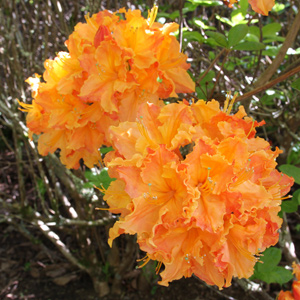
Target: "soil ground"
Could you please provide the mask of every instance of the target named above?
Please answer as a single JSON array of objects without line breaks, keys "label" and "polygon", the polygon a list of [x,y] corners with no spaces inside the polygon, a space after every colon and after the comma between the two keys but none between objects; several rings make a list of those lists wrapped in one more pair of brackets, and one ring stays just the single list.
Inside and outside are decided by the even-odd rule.
[{"label": "soil ground", "polygon": [[134,289],[134,283],[124,281],[123,286],[124,294],[120,295],[110,295],[103,297],[98,297],[94,291],[92,283],[89,277],[82,272],[77,270],[63,259],[60,254],[54,251],[47,253],[41,249],[41,245],[34,245],[24,237],[10,225],[4,224],[0,224],[0,299],[7,300],[81,300],[115,300],[119,299],[128,300],[149,299],[168,300],[216,300],[229,299],[233,300],[262,299],[259,295],[249,294],[245,293],[243,289],[235,283],[229,288],[221,292],[213,287],[208,287],[195,278],[182,279],[171,283],[168,288],[157,285],[152,285],[152,287],[142,292]]}]

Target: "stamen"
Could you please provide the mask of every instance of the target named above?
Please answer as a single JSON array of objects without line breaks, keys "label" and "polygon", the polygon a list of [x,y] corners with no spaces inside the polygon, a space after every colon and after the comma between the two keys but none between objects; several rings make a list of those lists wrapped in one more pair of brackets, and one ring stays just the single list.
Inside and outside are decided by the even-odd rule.
[{"label": "stamen", "polygon": [[158,10],[158,6],[156,5],[154,5],[152,9],[150,10],[152,11],[148,11],[148,17],[147,21],[150,28],[152,26],[156,18]]},{"label": "stamen", "polygon": [[272,199],[275,200],[282,200],[289,199],[293,197],[294,196],[290,195],[289,196]]},{"label": "stamen", "polygon": [[150,137],[148,133],[147,127],[144,125],[143,118],[141,115],[139,120],[138,118],[136,121],[138,126],[139,132],[140,130],[141,135],[145,137],[151,147],[156,147],[157,145]]},{"label": "stamen", "polygon": [[231,95],[231,91],[229,91],[228,93],[227,91],[226,99],[224,103],[224,105],[223,112],[226,113],[229,103]]},{"label": "stamen", "polygon": [[143,258],[135,260],[138,262],[143,261],[146,259],[147,259],[148,255],[149,254],[146,254]]},{"label": "stamen", "polygon": [[107,211],[119,209],[120,208],[102,208],[96,207],[95,210],[98,210]]},{"label": "stamen", "polygon": [[229,115],[232,109],[234,103],[238,95],[238,93],[235,93],[231,101],[228,109],[226,113]]},{"label": "stamen", "polygon": [[151,204],[159,205],[160,203],[159,204],[156,200],[159,198],[156,196],[152,195],[151,188],[152,184],[150,183],[148,183],[149,191],[144,193],[143,196],[146,201]]},{"label": "stamen", "polygon": [[232,99],[230,99],[231,97],[231,92],[230,90],[227,94],[226,99],[224,105],[223,112],[229,115],[232,109],[234,103],[238,95],[238,93],[235,93]]},{"label": "stamen", "polygon": [[136,260],[139,262],[140,261],[144,261],[142,265],[138,266],[137,265],[137,269],[144,267],[151,259],[150,258],[148,255],[148,253],[144,258]]},{"label": "stamen", "polygon": [[119,196],[124,196],[124,193],[113,191],[109,190],[104,188],[102,184],[101,183],[101,187],[98,187],[94,185],[94,188],[98,189],[100,192],[106,195]]},{"label": "stamen", "polygon": [[211,177],[210,176],[209,177],[211,168],[209,166],[207,169],[207,174],[206,181],[200,185],[199,186],[200,190],[204,193],[209,193],[213,192],[214,189],[217,183],[213,181]]},{"label": "stamen", "polygon": [[[94,188],[98,189],[100,192],[106,195],[120,196],[124,196],[124,194],[123,193],[119,193],[114,191],[110,191],[110,190],[104,188],[102,184],[101,183],[101,187],[100,188],[94,185]],[[96,207],[95,209],[97,210],[101,210],[106,211],[119,209],[118,207],[112,208],[100,208]]]},{"label": "stamen", "polygon": [[18,104],[22,107],[17,108],[21,111],[28,112],[33,108],[33,105],[32,104],[28,104],[21,102],[18,100]]},{"label": "stamen", "polygon": [[250,129],[250,130],[247,135],[246,138],[248,138],[254,126],[255,121],[253,119],[252,124],[252,125]]},{"label": "stamen", "polygon": [[160,270],[162,265],[162,261],[158,261],[155,271],[157,275],[158,274]]},{"label": "stamen", "polygon": [[254,172],[254,168],[249,168],[249,164],[251,161],[250,157],[245,168],[241,169],[239,173],[236,176],[236,181],[231,184],[234,186],[235,186],[239,185],[248,180],[251,178]]},{"label": "stamen", "polygon": [[208,171],[207,178],[209,178],[209,176],[211,168],[209,166],[207,169]]}]

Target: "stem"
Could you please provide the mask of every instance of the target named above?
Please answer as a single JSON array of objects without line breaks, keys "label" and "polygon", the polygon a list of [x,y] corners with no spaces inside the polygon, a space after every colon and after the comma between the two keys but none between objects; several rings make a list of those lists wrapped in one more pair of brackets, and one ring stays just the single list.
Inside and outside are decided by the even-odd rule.
[{"label": "stem", "polygon": [[225,51],[229,51],[227,49],[223,48],[221,51],[215,58],[210,65],[206,70],[198,79],[196,82],[196,84],[199,84],[202,80],[207,74],[210,70],[215,64],[217,61]]},{"label": "stem", "polygon": [[[89,269],[83,265],[72,255],[70,251],[67,247],[61,240],[57,234],[51,230],[50,229],[43,221],[37,219],[32,221],[32,224],[41,230],[42,233],[54,244],[67,260],[71,262],[71,263],[79,268],[79,269],[89,273]],[[36,211],[36,216],[37,218],[39,214]]]},{"label": "stem", "polygon": [[15,128],[12,128],[14,145],[16,161],[16,165],[18,180],[18,185],[19,189],[21,206],[23,207],[27,204],[26,201],[26,196],[24,180],[23,171],[22,151],[18,137],[17,132]]},{"label": "stem", "polygon": [[241,96],[237,97],[236,101],[241,101],[245,100],[250,97],[268,89],[273,86],[283,81],[289,77],[296,74],[296,73],[300,72],[300,66],[297,66],[297,67],[287,72],[273,80],[269,82],[264,85],[257,88]]},{"label": "stem", "polygon": [[255,83],[255,87],[259,87],[263,86],[266,82],[268,82],[273,75],[277,71],[281,64],[284,59],[285,56],[288,49],[296,39],[298,31],[300,30],[300,10],[298,7],[298,12],[291,26],[284,42],[279,52],[275,58],[272,63],[260,76]]},{"label": "stem", "polygon": [[291,266],[293,262],[299,263],[299,261],[296,255],[295,250],[295,246],[292,240],[291,234],[289,228],[287,220],[286,213],[283,213],[283,221],[280,234],[279,244],[281,248],[286,259]]},{"label": "stem", "polygon": [[216,80],[212,89],[210,95],[208,99],[211,99],[213,95],[215,88],[219,80],[219,78],[222,72],[223,72],[223,68],[226,61],[229,53],[231,51],[226,51],[225,56],[224,56],[222,64],[220,69],[217,75]]}]

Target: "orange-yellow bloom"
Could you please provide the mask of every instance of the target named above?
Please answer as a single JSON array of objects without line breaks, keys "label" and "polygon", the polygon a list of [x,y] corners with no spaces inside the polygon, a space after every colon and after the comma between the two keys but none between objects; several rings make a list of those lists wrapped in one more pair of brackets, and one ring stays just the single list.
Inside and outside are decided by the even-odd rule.
[{"label": "orange-yellow bloom", "polygon": [[[60,149],[60,159],[69,168],[78,168],[82,158],[87,166],[91,167],[101,159],[99,149],[103,145],[111,145],[108,128],[117,124],[121,121],[135,121],[139,105],[147,101],[159,105],[162,99],[170,97],[176,97],[178,93],[194,91],[194,83],[186,71],[190,67],[186,62],[187,56],[180,52],[178,40],[170,34],[177,29],[178,25],[174,23],[164,25],[154,22],[157,11],[157,7],[151,11],[148,19],[143,18],[139,9],[134,11],[122,9],[115,13],[103,11],[86,18],[86,23],[78,23],[66,43],[69,52],[60,52],[55,59],[46,60],[43,82],[37,77],[26,80],[32,87],[33,104],[20,104],[23,110],[28,112],[27,121],[30,137],[33,133],[39,135],[38,148],[42,156]],[[120,19],[119,14],[124,14],[125,19]]]},{"label": "orange-yellow bloom", "polygon": [[[272,151],[268,142],[255,136],[257,126],[263,125],[247,117],[242,106],[235,115],[229,115],[231,109],[227,102],[223,112],[216,101],[207,102],[199,101],[190,105],[186,102],[178,104],[170,104],[162,107],[152,104],[141,104],[136,122],[125,122],[109,129],[115,151],[108,154],[105,159],[111,176],[118,178],[108,189],[105,196],[112,209],[121,212],[121,217],[110,231],[110,245],[117,236],[124,233],[137,234],[137,241],[143,251],[147,252],[146,263],[150,258],[164,264],[160,284],[167,286],[170,281],[194,274],[211,285],[215,284],[220,288],[231,285],[232,277],[247,278],[251,276],[259,253],[278,242],[278,231],[282,221],[278,216],[282,197],[288,192],[294,179],[277,172],[275,160],[281,150]],[[121,190],[123,194],[119,197]]]},{"label": "orange-yellow bloom", "polygon": [[292,266],[293,268],[293,274],[295,275],[296,279],[293,283],[292,286],[292,292],[290,291],[280,291],[279,295],[278,296],[278,300],[299,300],[300,298],[300,265],[294,262]]},{"label": "orange-yellow bloom", "polygon": [[275,4],[275,0],[249,0],[250,5],[251,5],[253,10],[258,13],[265,15],[268,15],[269,11],[271,11],[272,8]]},{"label": "orange-yellow bloom", "polygon": [[[269,12],[275,4],[275,0],[248,0],[249,3],[254,11],[261,14],[266,15],[268,15]],[[237,0],[224,0],[225,2],[229,2],[230,6],[231,5],[237,2]]]}]

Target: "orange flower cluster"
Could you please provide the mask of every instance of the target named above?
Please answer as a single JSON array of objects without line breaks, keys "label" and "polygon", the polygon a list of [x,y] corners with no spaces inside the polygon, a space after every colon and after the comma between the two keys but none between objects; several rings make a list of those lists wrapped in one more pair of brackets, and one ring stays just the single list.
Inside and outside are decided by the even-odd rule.
[{"label": "orange flower cluster", "polygon": [[220,288],[229,286],[233,276],[249,278],[252,274],[260,252],[277,243],[278,233],[282,220],[278,216],[282,198],[290,189],[293,179],[277,171],[275,159],[281,151],[277,149],[272,151],[268,142],[259,137],[255,137],[257,127],[263,124],[248,118],[242,106],[234,116],[229,114],[234,103],[227,100],[224,109],[220,110],[219,103],[213,100],[209,102],[199,101],[190,105],[186,102],[178,104],[170,104],[163,107],[147,103],[140,105],[137,122],[124,122],[109,129],[115,151],[108,153],[105,159],[111,177],[117,178],[104,193],[104,197],[113,213],[120,214],[120,218],[110,231],[109,245],[122,233],[137,234],[137,240],[141,249],[147,253],[142,266],[150,260],[158,260],[157,273],[164,264],[160,284],[167,286],[170,281],[194,274],[209,284],[216,285]]},{"label": "orange flower cluster", "polygon": [[[248,0],[249,3],[254,11],[260,14],[265,15],[267,16],[269,12],[275,4],[275,0]],[[237,0],[223,0],[223,1],[228,3],[229,5],[229,6],[237,2]]]},{"label": "orange flower cluster", "polygon": [[288,291],[280,291],[279,295],[278,296],[278,300],[300,300],[300,265],[294,262],[292,268],[293,266],[293,274],[295,274],[296,278],[292,285],[292,292]]},{"label": "orange flower cluster", "polygon": [[133,121],[136,117],[137,107],[142,103],[147,101],[152,103],[159,104],[161,99],[176,97],[177,93],[194,92],[194,83],[186,71],[190,67],[186,62],[187,57],[180,50],[179,43],[172,34],[179,26],[175,23],[169,23],[164,25],[154,22],[158,7],[154,7],[150,13],[148,19],[143,18],[139,9],[134,11],[122,9],[115,13],[103,11],[86,18],[87,23],[78,23],[66,43],[69,52],[60,52],[54,60],[46,60],[43,78],[45,82],[40,82],[39,76],[27,80],[33,90],[32,95],[34,99],[31,105],[20,103],[22,110],[28,112],[27,121],[30,137],[33,133],[39,135],[38,148],[41,155],[52,153],[57,149],[61,150],[60,155],[61,161],[69,168],[78,168],[80,159],[84,160],[85,164],[89,167],[99,163],[100,157],[99,148],[104,144],[108,146],[112,143],[107,133],[109,126],[116,125],[121,121]]}]

